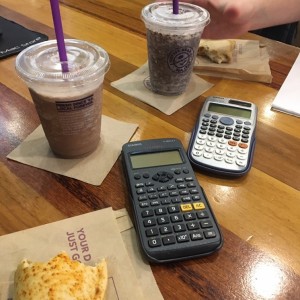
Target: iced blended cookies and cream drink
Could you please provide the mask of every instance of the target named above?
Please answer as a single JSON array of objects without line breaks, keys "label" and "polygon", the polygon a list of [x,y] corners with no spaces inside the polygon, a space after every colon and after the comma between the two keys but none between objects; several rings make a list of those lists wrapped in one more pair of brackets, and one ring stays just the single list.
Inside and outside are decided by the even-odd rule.
[{"label": "iced blended cookies and cream drink", "polygon": [[172,2],[157,2],[144,7],[141,16],[147,29],[148,60],[150,77],[151,88],[153,92],[165,95],[177,95],[183,93],[189,83],[201,36],[205,26],[209,23],[210,17],[209,13],[204,9],[195,5],[180,2],[178,15],[173,13],[173,9]]},{"label": "iced blended cookies and cream drink", "polygon": [[68,62],[68,72],[62,72],[61,63],[59,59],[56,41],[52,40],[35,45],[26,49],[17,56],[16,63],[16,69],[19,75],[27,84],[40,119],[44,131],[52,151],[58,156],[66,158],[74,158],[86,156],[92,152],[97,148],[100,139],[101,119],[102,97],[102,91],[104,76],[109,68],[109,58],[105,50],[96,45],[87,42],[75,40],[65,40]]}]

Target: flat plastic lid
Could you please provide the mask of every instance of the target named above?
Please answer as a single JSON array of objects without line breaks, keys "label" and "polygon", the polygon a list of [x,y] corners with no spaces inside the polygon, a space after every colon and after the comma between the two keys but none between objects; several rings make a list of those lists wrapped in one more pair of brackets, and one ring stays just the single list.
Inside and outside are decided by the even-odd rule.
[{"label": "flat plastic lid", "polygon": [[110,64],[109,58],[107,52],[97,45],[83,41],[77,40],[66,39],[65,42],[68,61],[68,72],[62,72],[62,64],[59,59],[59,57],[56,40],[51,40],[31,46],[19,53],[16,59],[16,69],[20,77],[27,82],[35,82],[37,81],[51,83],[65,81],[93,81],[97,79],[108,71]]},{"label": "flat plastic lid", "polygon": [[185,3],[179,2],[179,14],[173,14],[173,9],[172,2],[156,2],[158,3],[153,3],[143,8],[141,16],[147,27],[161,28],[163,30],[179,31],[186,30],[198,30],[204,28],[208,24],[210,20],[210,16],[207,10],[196,5]]}]

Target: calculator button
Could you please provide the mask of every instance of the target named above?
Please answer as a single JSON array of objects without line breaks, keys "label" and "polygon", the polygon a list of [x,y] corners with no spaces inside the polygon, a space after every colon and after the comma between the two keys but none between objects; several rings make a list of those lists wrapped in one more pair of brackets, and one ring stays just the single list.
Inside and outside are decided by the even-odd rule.
[{"label": "calculator button", "polygon": [[142,211],[141,215],[143,216],[141,217],[150,217],[154,215],[154,211],[151,209],[147,210]]},{"label": "calculator button", "polygon": [[148,194],[149,193],[153,193],[156,192],[155,188],[151,187],[147,189]]},{"label": "calculator button", "polygon": [[216,137],[209,136],[208,138],[208,142],[209,141],[213,142],[217,140]]},{"label": "calculator button", "polygon": [[166,205],[171,203],[171,200],[169,199],[163,199],[161,202],[162,205]]},{"label": "calculator button", "polygon": [[139,201],[143,201],[148,199],[147,196],[148,195],[141,195],[143,196],[139,196],[138,199]]},{"label": "calculator button", "polygon": [[159,198],[164,198],[168,197],[168,193],[166,192],[162,192],[160,193],[159,194]]},{"label": "calculator button", "polygon": [[156,247],[162,246],[161,245],[161,239],[159,238],[152,238],[154,239],[150,239],[148,242],[148,243],[151,248]]},{"label": "calculator button", "polygon": [[203,239],[203,236],[201,232],[193,232],[195,233],[191,233],[190,236],[192,241],[201,240]]},{"label": "calculator button", "polygon": [[217,144],[217,146],[215,146],[219,149],[225,149],[226,147],[226,145],[224,144]]},{"label": "calculator button", "polygon": [[247,150],[242,148],[238,148],[238,152],[242,154],[246,154],[248,151]]},{"label": "calculator button", "polygon": [[205,209],[205,206],[203,202],[195,202],[197,203],[193,203],[193,206],[195,210],[200,210]]},{"label": "calculator button", "polygon": [[226,155],[231,158],[235,157],[236,156],[235,153],[231,152],[227,152]]},{"label": "calculator button", "polygon": [[161,227],[160,226],[160,230],[159,230],[161,234],[168,234],[172,233],[172,227],[169,225]]},{"label": "calculator button", "polygon": [[158,195],[156,194],[151,194],[147,197],[151,200],[153,200],[158,198]]},{"label": "calculator button", "polygon": [[240,154],[236,156],[238,157],[237,158],[240,160],[245,160],[247,156],[245,155]]},{"label": "calculator button", "polygon": [[204,140],[208,137],[204,134],[198,134],[198,138]]},{"label": "calculator button", "polygon": [[186,213],[184,214],[184,218],[186,221],[195,220],[196,218],[196,214],[193,212],[189,212],[191,213]]},{"label": "calculator button", "polygon": [[229,164],[233,164],[234,162],[234,160],[232,158],[228,157],[226,157],[225,160],[225,162]]},{"label": "calculator button", "polygon": [[200,228],[199,224],[196,222],[191,222],[187,223],[187,226],[188,230],[195,230]]},{"label": "calculator button", "polygon": [[202,198],[198,195],[194,195],[193,197],[192,195],[192,199],[196,201],[200,200]]},{"label": "calculator button", "polygon": [[155,214],[158,215],[162,215],[167,214],[167,209],[164,207],[160,208],[156,208],[155,210]]},{"label": "calculator button", "polygon": [[193,149],[192,153],[194,156],[199,157],[204,153],[202,151],[194,150]]},{"label": "calculator button", "polygon": [[233,146],[228,146],[227,149],[228,151],[235,152],[237,148]]},{"label": "calculator button", "polygon": [[221,139],[218,139],[218,142],[222,144],[224,144],[228,141],[227,140],[223,138],[219,138]]},{"label": "calculator button", "polygon": [[215,143],[213,142],[210,141],[206,142],[206,145],[209,147],[214,147],[215,145]]},{"label": "calculator button", "polygon": [[156,225],[156,221],[155,218],[148,218],[150,219],[145,219],[143,222],[145,227],[155,226]]},{"label": "calculator button", "polygon": [[181,211],[183,211],[184,212],[193,210],[193,208],[191,204],[181,204],[180,207],[181,207]]},{"label": "calculator button", "polygon": [[178,189],[182,189],[186,188],[186,186],[183,182],[182,184],[179,184],[177,185]]},{"label": "calculator button", "polygon": [[186,190],[181,190],[180,193],[180,195],[187,195],[190,193]]},{"label": "calculator button", "polygon": [[215,152],[215,153],[219,155],[223,155],[225,152],[225,151],[220,149],[216,149]]},{"label": "calculator button", "polygon": [[142,209],[143,208],[149,207],[149,203],[147,202],[140,202],[139,205]]},{"label": "calculator button", "polygon": [[169,184],[167,187],[168,190],[172,190],[176,189],[176,185],[172,184]]},{"label": "calculator button", "polygon": [[179,206],[175,205],[177,206],[173,205],[175,206],[169,206],[168,208],[168,212],[171,213],[176,213],[180,211],[179,208]]},{"label": "calculator button", "polygon": [[208,159],[211,159],[213,157],[211,153],[204,153],[203,156]]},{"label": "calculator button", "polygon": [[[208,153],[213,153],[214,152],[214,148],[209,147],[205,147],[205,151]],[[205,155],[204,156],[205,158]]]},{"label": "calculator button", "polygon": [[138,188],[144,187],[144,183],[139,183],[135,184],[135,187]]},{"label": "calculator button", "polygon": [[244,143],[239,143],[238,145],[239,147],[244,149],[248,148],[248,145]]},{"label": "calculator button", "polygon": [[141,179],[141,175],[139,174],[135,174],[134,177],[134,179],[138,180]]},{"label": "calculator button", "polygon": [[194,187],[196,187],[196,184],[193,182],[189,182],[187,185],[189,188]]},{"label": "calculator button", "polygon": [[167,237],[163,237],[162,240],[163,244],[166,245],[175,244],[176,242],[175,237],[173,236],[169,236]]},{"label": "calculator button", "polygon": [[185,180],[186,181],[188,182],[193,181],[193,177],[186,177]]},{"label": "calculator button", "polygon": [[222,161],[223,160],[223,156],[217,155],[216,156],[215,154],[214,159],[218,161]]},{"label": "calculator button", "polygon": [[219,121],[221,121],[219,122],[226,126],[229,126],[234,124],[234,120],[232,118],[226,117],[221,117]]},{"label": "calculator button", "polygon": [[157,223],[160,225],[162,225],[170,223],[170,220],[168,216],[164,216],[166,217],[161,217],[157,218]]},{"label": "calculator button", "polygon": [[189,239],[189,235],[187,234],[180,234],[176,236],[177,242],[179,243],[183,242],[187,242],[191,239]]},{"label": "calculator button", "polygon": [[160,202],[156,200],[152,201],[150,203],[151,206],[156,206],[160,205]]},{"label": "calculator button", "polygon": [[205,144],[205,140],[199,139],[197,139],[196,142],[198,145],[204,145]]},{"label": "calculator button", "polygon": [[141,194],[145,194],[146,193],[144,189],[142,188],[138,188],[136,191],[136,192],[138,195]]},{"label": "calculator button", "polygon": [[216,237],[216,232],[213,230],[208,230],[203,232],[205,237],[206,239],[207,237],[207,239]]},{"label": "calculator button", "polygon": [[177,191],[173,191],[169,193],[169,196],[174,197],[179,195],[179,193]]},{"label": "calculator button", "polygon": [[202,151],[204,148],[204,146],[202,145],[194,145],[194,148],[199,151]]},{"label": "calculator button", "polygon": [[192,200],[191,196],[185,196],[181,198],[182,202],[191,202]]},{"label": "calculator button", "polygon": [[205,221],[202,221],[200,222],[201,228],[206,229],[204,228],[209,228],[213,227],[212,222],[209,220]]},{"label": "calculator button", "polygon": [[163,191],[167,190],[166,186],[161,186],[156,189],[159,191]]},{"label": "calculator button", "polygon": [[177,224],[172,227],[174,227],[174,231],[177,232],[179,232],[186,231],[186,227],[185,224],[181,223],[183,224]]},{"label": "calculator button", "polygon": [[146,236],[148,237],[155,236],[159,235],[159,232],[157,228],[149,228],[151,229],[147,229],[146,232]]},{"label": "calculator button", "polygon": [[237,165],[242,167],[246,166],[246,161],[238,160],[236,162]]},{"label": "calculator button", "polygon": [[208,218],[208,214],[207,211],[200,211],[202,212],[197,212],[197,217],[200,219]]},{"label": "calculator button", "polygon": [[182,215],[176,214],[178,215],[171,215],[171,220],[173,223],[178,222],[184,221],[183,220],[183,219]]}]

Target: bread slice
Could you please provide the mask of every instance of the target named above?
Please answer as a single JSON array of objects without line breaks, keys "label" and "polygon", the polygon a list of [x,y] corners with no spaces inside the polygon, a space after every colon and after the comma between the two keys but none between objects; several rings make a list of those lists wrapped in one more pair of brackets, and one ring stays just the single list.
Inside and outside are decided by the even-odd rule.
[{"label": "bread slice", "polygon": [[31,262],[25,259],[19,264],[15,273],[14,282],[14,300],[54,300],[58,299],[71,300],[77,299],[84,300],[103,300],[107,285],[107,267],[105,259],[95,266],[87,266],[80,262],[71,260],[65,252],[62,252],[47,262]]},{"label": "bread slice", "polygon": [[236,46],[236,42],[233,40],[208,40],[202,39],[199,46],[197,55],[202,56],[204,56],[208,58],[213,62],[220,64],[221,63],[229,63],[232,61],[234,50]]}]

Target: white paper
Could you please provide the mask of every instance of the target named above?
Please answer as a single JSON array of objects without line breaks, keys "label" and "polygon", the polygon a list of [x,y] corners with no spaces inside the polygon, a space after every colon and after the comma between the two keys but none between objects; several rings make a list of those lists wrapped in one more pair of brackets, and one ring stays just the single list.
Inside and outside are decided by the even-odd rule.
[{"label": "white paper", "polygon": [[107,175],[120,155],[122,146],[129,140],[137,129],[138,125],[124,122],[102,115],[101,138],[98,148],[87,157],[76,159],[66,159],[60,158],[54,155],[50,148],[41,125],[34,130],[22,143],[7,156],[10,159],[32,166],[79,180],[95,185],[100,185]]},{"label": "white paper", "polygon": [[274,101],[272,104],[272,108],[279,111],[296,116],[300,117],[300,54],[299,54],[289,73],[287,77],[276,96]]},{"label": "white paper", "polygon": [[138,69],[124,77],[118,80],[111,83],[111,86],[115,87],[115,88],[148,104],[168,115],[172,114],[211,88],[214,85],[208,82],[207,82],[196,75],[192,73],[191,79],[188,85],[187,89],[183,94],[174,96],[167,96],[156,94],[147,88],[144,83],[149,77],[149,73],[148,62]]},{"label": "white paper", "polygon": [[[126,250],[115,215],[111,208],[104,209],[63,220],[2,236],[0,238],[0,300],[6,300],[11,298],[13,290],[13,277],[17,266],[22,259],[26,258],[32,261],[47,261],[61,251],[66,251],[72,259],[81,261],[87,265],[95,265],[100,259],[105,258],[108,266],[108,286],[106,294],[106,300],[150,299],[144,297],[144,293],[137,277],[131,261]],[[158,289],[154,285],[153,289]]]}]

